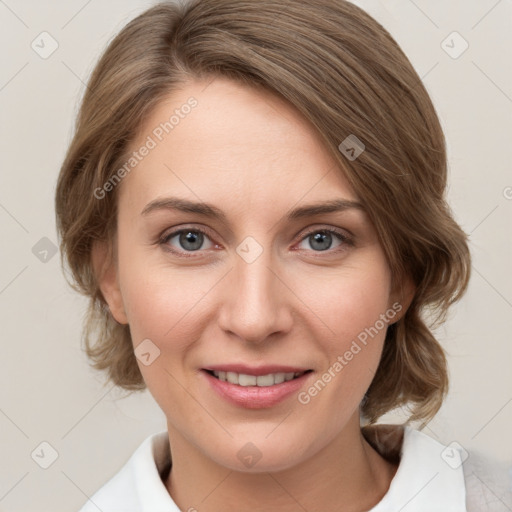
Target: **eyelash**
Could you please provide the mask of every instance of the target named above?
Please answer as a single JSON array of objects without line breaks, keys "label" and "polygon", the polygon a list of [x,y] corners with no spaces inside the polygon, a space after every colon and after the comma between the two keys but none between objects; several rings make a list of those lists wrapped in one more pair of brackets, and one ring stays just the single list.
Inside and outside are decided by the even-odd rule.
[{"label": "eyelash", "polygon": [[[195,256],[194,253],[200,253],[202,250],[194,251],[182,252],[169,248],[168,241],[176,236],[186,232],[195,232],[200,233],[209,238],[211,238],[206,230],[196,227],[187,227],[168,233],[163,234],[158,240],[158,244],[163,246],[165,250],[179,257],[190,258],[197,258],[200,256]],[[317,233],[328,234],[333,234],[337,236],[342,243],[338,248],[332,249],[328,249],[324,251],[311,251],[317,253],[329,253],[327,254],[337,253],[346,250],[346,245],[350,246],[354,245],[353,240],[343,232],[332,228],[316,228],[307,232],[300,238],[299,243],[306,239],[310,236]]]}]

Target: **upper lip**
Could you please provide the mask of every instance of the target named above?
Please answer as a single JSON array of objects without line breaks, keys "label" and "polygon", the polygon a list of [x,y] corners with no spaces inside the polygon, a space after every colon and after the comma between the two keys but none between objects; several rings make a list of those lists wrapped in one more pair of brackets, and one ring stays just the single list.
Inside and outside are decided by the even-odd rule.
[{"label": "upper lip", "polygon": [[276,365],[250,366],[245,364],[220,364],[216,365],[211,365],[202,369],[213,371],[220,371],[231,372],[256,376],[279,373],[301,373],[310,370],[310,368],[294,367],[296,366]]}]

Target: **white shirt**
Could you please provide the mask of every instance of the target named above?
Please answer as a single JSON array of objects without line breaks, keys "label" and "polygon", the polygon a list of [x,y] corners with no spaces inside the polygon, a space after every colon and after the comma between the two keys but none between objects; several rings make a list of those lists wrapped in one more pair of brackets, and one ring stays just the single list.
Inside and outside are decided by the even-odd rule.
[{"label": "white shirt", "polygon": [[[498,511],[502,508],[482,507],[490,502],[478,501],[478,508],[466,508],[466,488],[461,453],[455,448],[446,447],[425,434],[407,426],[390,428],[399,429],[403,439],[396,447],[399,451],[399,464],[386,495],[368,512],[445,512]],[[164,431],[147,437],[120,470],[95,493],[78,512],[160,512],[180,512],[162,481],[162,474],[171,464],[168,433]],[[391,436],[385,434],[380,436],[377,443],[381,448],[392,442]],[[503,506],[503,502],[496,501],[496,507]]]}]

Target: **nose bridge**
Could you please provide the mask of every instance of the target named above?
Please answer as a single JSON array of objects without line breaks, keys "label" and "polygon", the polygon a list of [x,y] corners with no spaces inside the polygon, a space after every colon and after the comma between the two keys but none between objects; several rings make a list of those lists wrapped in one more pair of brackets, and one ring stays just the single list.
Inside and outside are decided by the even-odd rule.
[{"label": "nose bridge", "polygon": [[230,275],[230,280],[224,300],[221,318],[221,326],[225,330],[233,333],[243,340],[253,342],[261,342],[273,333],[289,329],[291,322],[291,316],[286,304],[286,288],[280,281],[271,249],[265,249],[251,237],[247,237],[237,248],[237,253],[234,260],[234,268]]}]

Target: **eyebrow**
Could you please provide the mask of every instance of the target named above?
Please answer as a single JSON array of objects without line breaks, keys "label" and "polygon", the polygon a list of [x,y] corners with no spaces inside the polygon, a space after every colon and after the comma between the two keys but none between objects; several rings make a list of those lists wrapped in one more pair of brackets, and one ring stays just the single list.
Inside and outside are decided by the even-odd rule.
[{"label": "eyebrow", "polygon": [[[195,202],[181,198],[173,197],[167,197],[154,200],[146,205],[140,215],[145,216],[155,211],[166,210],[176,210],[187,213],[193,213],[221,221],[227,225],[227,218],[224,212],[215,206],[204,202]],[[340,198],[318,203],[311,204],[295,208],[286,215],[287,220],[295,220],[311,216],[345,211],[351,209],[365,210],[360,202]]]}]

